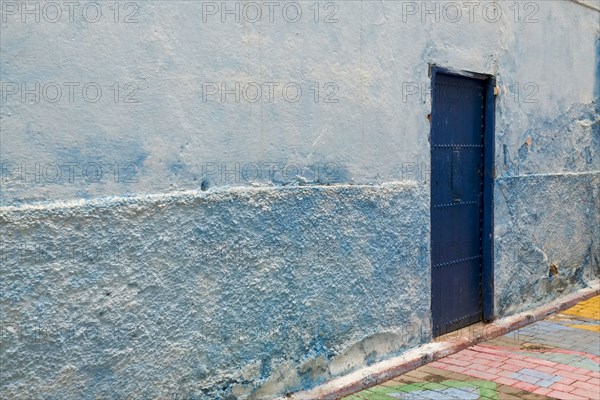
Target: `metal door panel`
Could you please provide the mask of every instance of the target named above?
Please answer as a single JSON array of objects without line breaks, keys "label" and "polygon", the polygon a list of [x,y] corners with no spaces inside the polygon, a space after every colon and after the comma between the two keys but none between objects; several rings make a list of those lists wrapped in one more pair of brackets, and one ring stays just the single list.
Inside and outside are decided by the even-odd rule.
[{"label": "metal door panel", "polygon": [[431,212],[432,272],[432,312],[434,337],[482,320],[482,277],[483,175],[486,86],[484,81],[460,76],[438,73],[435,79],[433,93],[431,144]]}]

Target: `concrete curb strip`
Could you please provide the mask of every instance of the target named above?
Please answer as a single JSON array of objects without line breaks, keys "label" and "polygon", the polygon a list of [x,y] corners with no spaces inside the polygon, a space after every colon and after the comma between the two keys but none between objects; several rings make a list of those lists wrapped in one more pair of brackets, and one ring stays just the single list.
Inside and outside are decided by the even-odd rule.
[{"label": "concrete curb strip", "polygon": [[474,331],[472,336],[459,336],[445,341],[429,343],[408,351],[400,356],[389,359],[361,369],[344,376],[333,379],[313,389],[292,394],[288,397],[296,400],[321,399],[337,399],[379,384],[431,362],[442,358],[484,341],[498,337],[543,319],[549,316],[571,307],[600,293],[600,283],[596,281],[588,288],[584,288],[531,311],[500,319],[484,326],[479,330]]}]

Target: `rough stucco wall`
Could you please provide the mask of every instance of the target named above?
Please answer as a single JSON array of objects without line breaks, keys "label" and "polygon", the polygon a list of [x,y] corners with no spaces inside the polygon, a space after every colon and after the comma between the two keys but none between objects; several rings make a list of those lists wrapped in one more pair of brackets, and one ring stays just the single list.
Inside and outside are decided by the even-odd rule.
[{"label": "rough stucco wall", "polygon": [[[509,315],[547,302],[562,294],[569,293],[575,287],[580,287],[600,276],[600,195],[599,191],[600,181],[598,174],[570,174],[521,177],[498,181],[496,189],[496,204],[501,216],[496,224],[496,258],[495,262],[496,288],[495,298],[496,310],[499,315]],[[551,272],[551,264],[558,268],[558,276]],[[548,204],[561,205],[552,207]]]},{"label": "rough stucco wall", "polygon": [[[295,25],[276,17],[274,23],[220,23],[218,16],[202,23],[202,3],[149,1],[140,3],[136,24],[113,23],[108,8],[100,22],[21,23],[18,15],[2,20],[0,78],[3,83],[96,82],[104,89],[101,100],[92,104],[77,96],[73,102],[21,101],[19,94],[3,98],[1,105],[2,213],[2,347],[2,398],[67,398],[172,396],[176,398],[264,397],[304,388],[429,340],[429,185],[426,172],[429,161],[429,63],[496,75],[500,89],[496,113],[495,302],[499,316],[511,314],[580,287],[599,276],[600,137],[598,120],[599,44],[598,13],[566,1],[538,2],[537,23],[523,23],[527,10],[522,9],[518,23],[507,8],[500,22],[487,22],[478,10],[472,23],[466,14],[456,23],[406,13],[402,2],[338,2],[337,24],[314,23],[308,3],[300,3],[305,16]],[[278,97],[274,103],[203,101],[201,87],[204,82],[299,82],[305,93],[296,104]],[[80,170],[55,182],[31,173],[22,178],[23,163],[34,172],[36,164],[102,165],[105,176],[87,181]],[[305,170],[246,178],[205,172],[220,162],[230,169],[251,163],[294,165]],[[113,102],[113,83],[137,82],[139,103]],[[312,83],[336,82],[338,103],[314,102]],[[137,167],[114,175],[115,164]],[[549,277],[550,263],[558,266],[559,276]],[[417,94],[406,93],[406,83],[419,87]]]},{"label": "rough stucco wall", "polygon": [[[423,190],[414,183],[378,187],[349,187],[276,190],[230,191],[205,195],[196,193],[117,203],[104,202],[85,207],[69,206],[46,209],[22,209],[2,215],[2,223],[22,228],[4,233],[6,245],[16,249],[20,243],[43,239],[56,245],[47,255],[37,258],[25,249],[23,259],[11,253],[2,273],[3,320],[29,322],[24,331],[6,330],[3,345],[4,397],[21,398],[25,384],[28,398],[115,398],[125,393],[136,398],[166,398],[175,393],[183,397],[202,394],[214,398],[251,393],[261,382],[266,393],[305,388],[329,377],[416,345],[430,338],[429,330],[419,322],[428,318],[430,307],[423,294],[428,292],[427,247],[428,227]],[[95,255],[61,251],[69,244],[77,246],[86,241],[99,250]],[[48,328],[35,339],[36,326]]]}]

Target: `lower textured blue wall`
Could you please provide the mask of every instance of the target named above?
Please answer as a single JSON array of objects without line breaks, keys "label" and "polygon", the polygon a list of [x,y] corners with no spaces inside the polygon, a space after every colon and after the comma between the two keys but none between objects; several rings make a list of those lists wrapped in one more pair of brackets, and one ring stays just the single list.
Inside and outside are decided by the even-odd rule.
[{"label": "lower textured blue wall", "polygon": [[242,397],[271,398],[276,394],[302,389],[430,340],[428,195],[415,184],[396,184],[384,186],[239,190],[65,204],[51,207],[7,208],[2,214],[4,259],[0,284],[3,328],[2,349],[3,397],[16,398],[76,399],[87,398],[211,398]]},{"label": "lower textured blue wall", "polygon": [[498,180],[496,184],[496,222],[495,245],[496,252],[495,275],[496,284],[495,303],[499,315],[505,315],[524,310],[544,303],[600,277],[600,173],[572,173],[568,174],[523,176]]}]

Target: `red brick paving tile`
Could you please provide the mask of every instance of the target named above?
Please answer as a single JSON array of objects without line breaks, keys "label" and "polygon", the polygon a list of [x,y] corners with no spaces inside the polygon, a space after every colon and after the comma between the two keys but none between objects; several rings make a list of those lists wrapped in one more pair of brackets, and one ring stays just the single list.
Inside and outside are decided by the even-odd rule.
[{"label": "red brick paving tile", "polygon": [[529,359],[529,357],[525,356],[523,356],[515,354],[511,354],[511,356],[509,358],[518,360],[523,361],[528,361]]},{"label": "red brick paving tile", "polygon": [[511,378],[512,376],[515,372],[513,371],[500,371],[497,375],[502,377]]},{"label": "red brick paving tile", "polygon": [[460,373],[462,373],[466,370],[468,370],[468,367],[464,367],[453,365],[449,365],[444,369]]},{"label": "red brick paving tile", "polygon": [[530,357],[527,361],[529,361],[532,363],[539,365],[550,367],[555,367],[558,365],[555,363],[547,360]]},{"label": "red brick paving tile", "polygon": [[440,361],[436,361],[429,364],[428,364],[430,367],[444,369],[449,365]]},{"label": "red brick paving tile", "polygon": [[579,368],[574,371],[571,371],[578,374],[588,376],[592,376],[588,373],[593,372],[593,371],[588,370]]},{"label": "red brick paving tile", "polygon": [[457,360],[469,362],[471,362],[476,359],[475,358],[471,356],[468,356],[464,355],[466,356],[455,357],[452,359]]},{"label": "red brick paving tile", "polygon": [[520,381],[505,377],[500,377],[493,380],[497,383],[504,385],[511,386]]},{"label": "red brick paving tile", "polygon": [[465,353],[465,350],[462,350],[457,353],[452,354],[449,356],[448,357],[456,359],[465,358],[472,358],[476,355],[475,354]]},{"label": "red brick paving tile", "polygon": [[600,379],[596,378],[591,378],[586,381],[586,382],[596,386],[600,387]]},{"label": "red brick paving tile", "polygon": [[484,352],[480,352],[476,354],[478,354],[478,358],[481,358],[486,359],[492,361],[502,362],[506,360],[509,357],[505,356],[502,356],[490,354]]},{"label": "red brick paving tile", "polygon": [[470,364],[470,368],[478,371],[486,372],[491,368],[486,365],[478,364],[479,363],[475,363],[471,365]]},{"label": "red brick paving tile", "polygon": [[553,391],[551,390],[553,389],[542,387],[541,387],[537,389],[532,392],[536,394],[544,395],[544,396]]},{"label": "red brick paving tile", "polygon": [[553,391],[548,394],[549,398],[550,397],[563,400],[588,400],[584,397],[581,397],[573,394],[557,391]]},{"label": "red brick paving tile", "polygon": [[470,349],[466,349],[462,351],[457,354],[460,354],[473,357],[478,356],[479,356],[480,353],[477,352]]},{"label": "red brick paving tile", "polygon": [[460,360],[450,358],[446,358],[444,361],[445,363],[459,366],[466,367],[470,365],[470,364],[471,363]]},{"label": "red brick paving tile", "polygon": [[519,360],[512,359],[512,358],[507,360],[505,365],[507,364],[511,364],[519,366],[521,366],[521,368],[530,368],[532,367],[531,363]]},{"label": "red brick paving tile", "polygon": [[591,391],[598,393],[598,397],[600,397],[600,387],[597,385],[592,384],[588,382],[585,382],[577,381],[572,384],[572,386],[586,390]]},{"label": "red brick paving tile", "polygon": [[595,400],[599,398],[600,398],[600,393],[597,391],[590,391],[578,388],[569,394],[573,395],[573,394],[584,397],[585,398]]},{"label": "red brick paving tile", "polygon": [[512,364],[508,364],[506,363],[499,366],[499,367],[504,370],[514,372],[518,371],[524,368],[523,366],[516,365]]},{"label": "red brick paving tile", "polygon": [[555,383],[550,386],[551,389],[563,392],[567,392],[567,393],[572,391],[576,388],[562,383]]},{"label": "red brick paving tile", "polygon": [[484,371],[485,372],[495,375],[499,375],[498,374],[503,371],[502,370],[498,368],[491,368],[487,367],[489,368]]},{"label": "red brick paving tile", "polygon": [[571,378],[578,381],[582,381],[584,382],[591,378],[588,376],[575,373],[566,371],[559,371],[556,373],[562,377],[564,377]]},{"label": "red brick paving tile", "polygon": [[520,381],[510,386],[514,387],[530,392],[532,392],[538,388],[539,388],[539,386],[524,382],[523,382]]},{"label": "red brick paving tile", "polygon": [[555,367],[560,370],[567,371],[574,371],[578,369],[578,368],[569,365],[561,364],[556,364],[556,366]]},{"label": "red brick paving tile", "polygon": [[565,385],[569,385],[576,381],[575,380],[570,378],[561,377],[560,382],[561,383]]},{"label": "red brick paving tile", "polygon": [[536,368],[535,369],[539,371],[554,375],[557,375],[554,373],[558,370],[555,368],[544,366],[536,366]]}]

